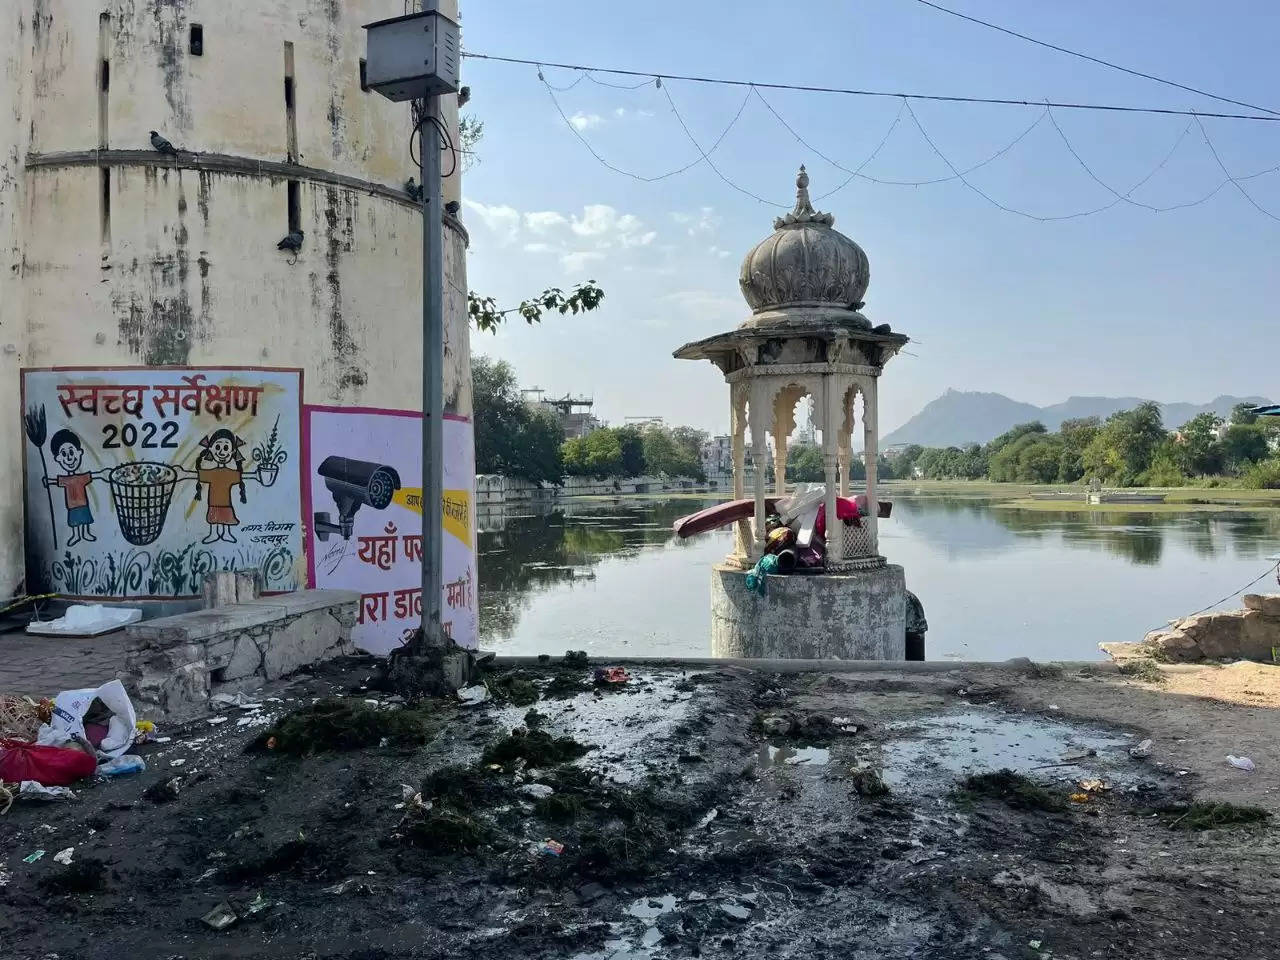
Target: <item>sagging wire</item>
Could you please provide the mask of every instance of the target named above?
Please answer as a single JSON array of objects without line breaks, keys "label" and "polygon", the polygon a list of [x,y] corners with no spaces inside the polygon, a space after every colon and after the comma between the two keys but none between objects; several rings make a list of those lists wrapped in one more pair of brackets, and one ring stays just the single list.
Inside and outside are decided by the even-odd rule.
[{"label": "sagging wire", "polygon": [[1198,126],[1205,143],[1217,164],[1227,179],[1248,202],[1259,212],[1273,220],[1280,222],[1280,218],[1262,206],[1246,191],[1241,183],[1227,169],[1199,117],[1195,117],[1195,122]]},{"label": "sagging wire", "polygon": [[420,148],[416,156],[413,148],[414,136],[416,135],[421,149],[422,127],[427,123],[431,123],[439,133],[441,142],[440,149],[450,151],[452,163],[448,171],[441,174],[442,179],[453,175],[457,170],[459,161],[458,157],[459,153],[445,124],[436,116],[428,113],[418,100],[412,103],[413,126],[410,137],[409,146],[410,157],[416,169],[421,169]]},{"label": "sagging wire", "polygon": [[[1231,599],[1270,576],[1276,573],[1278,582],[1280,582],[1280,560],[1275,565],[1269,568],[1256,578],[1233,592],[1191,613],[1178,618],[1179,621],[1195,616],[1208,611]],[[1152,628],[1151,632],[1164,630],[1170,625],[1166,623]]]},{"label": "sagging wire", "polygon": [[[600,154],[568,117],[555,94],[554,89],[546,80],[541,69],[538,69],[538,77],[544,85],[559,115],[567,127],[597,161],[610,170],[640,182],[649,183],[657,182],[687,171],[708,159],[710,153],[714,153],[740,119],[751,96],[749,89],[733,117],[721,132],[710,149],[687,164],[655,176],[646,176],[620,167],[610,162]],[[661,90],[660,81],[656,78],[652,82]]]}]

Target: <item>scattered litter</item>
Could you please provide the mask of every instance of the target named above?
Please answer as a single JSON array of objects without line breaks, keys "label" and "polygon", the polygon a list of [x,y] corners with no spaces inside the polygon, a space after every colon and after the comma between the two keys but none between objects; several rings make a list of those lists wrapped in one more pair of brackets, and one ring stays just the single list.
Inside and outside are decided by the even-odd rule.
[{"label": "scattered litter", "polygon": [[1129,755],[1135,759],[1145,759],[1151,755],[1153,741],[1150,739],[1145,739],[1129,749]]},{"label": "scattered litter", "polygon": [[1225,758],[1233,767],[1247,772],[1251,772],[1255,770],[1255,764],[1249,757],[1229,755]]},{"label": "scattered litter", "polygon": [[230,717],[222,716],[208,718],[207,723],[212,726],[220,725],[228,721]]},{"label": "scattered litter", "polygon": [[848,734],[856,734],[859,728],[854,722],[852,718],[846,717],[834,717],[831,722],[842,732]]},{"label": "scattered litter", "polygon": [[879,770],[872,767],[864,767],[851,770],[851,778],[855,789],[862,797],[877,797],[887,795],[890,791]]},{"label": "scattered litter", "polygon": [[31,854],[23,859],[23,863],[32,864],[38,861],[44,857],[46,853],[46,851],[42,849],[37,849]]},{"label": "scattered litter", "polygon": [[1051,711],[1059,711],[1060,707],[1056,704],[1049,704],[1047,708]]},{"label": "scattered litter", "polygon": [[164,744],[168,743],[172,741],[172,737],[165,736],[163,737],[155,737],[153,742],[160,744]]},{"label": "scattered litter", "polygon": [[554,789],[549,785],[538,783],[530,783],[524,785],[519,788],[520,793],[538,800],[546,799],[554,793]]},{"label": "scattered litter", "polygon": [[233,706],[247,711],[261,709],[263,705],[261,701],[256,701],[246,696],[242,691],[234,695],[224,693],[214,695],[208,699],[212,706],[224,708]]},{"label": "scattered litter", "polygon": [[97,636],[117,630],[128,624],[138,622],[142,615],[141,609],[106,606],[101,604],[75,604],[68,607],[61,618],[33,622],[27,626],[27,633],[37,635],[53,635],[87,637]]},{"label": "scattered litter", "polygon": [[359,878],[350,878],[322,889],[322,892],[339,896],[352,892],[363,896],[371,895],[373,891],[367,882]]},{"label": "scattered litter", "polygon": [[776,716],[771,717],[766,717],[762,722],[762,728],[767,735],[776,736],[788,735],[792,730],[794,723],[792,719],[788,717]]},{"label": "scattered litter", "polygon": [[606,668],[596,668],[594,672],[594,678],[597,685],[618,685],[627,683],[630,677],[626,669],[622,667],[608,667]]},{"label": "scattered litter", "polygon": [[539,844],[535,845],[534,852],[541,855],[560,857],[564,849],[564,844],[554,840],[546,839]]},{"label": "scattered litter", "polygon": [[[97,767],[97,759],[88,747],[33,744],[16,740],[0,740],[0,782],[16,782],[33,781],[50,786],[65,786],[92,775]],[[42,730],[48,730],[47,724]]]},{"label": "scattered litter", "polygon": [[170,767],[180,767],[186,764],[187,760],[184,758],[177,758],[170,761]]},{"label": "scattered litter", "polygon": [[181,781],[179,777],[174,776],[158,782],[147,788],[143,793],[144,798],[156,803],[162,803],[178,800]]},{"label": "scattered litter", "polygon": [[77,800],[77,795],[69,787],[61,786],[46,786],[35,781],[21,781],[17,795],[18,799],[27,799],[64,802]]},{"label": "scattered litter", "polygon": [[1032,940],[1028,942],[1028,945],[1031,949],[1038,950],[1042,947],[1042,940]]},{"label": "scattered litter", "polygon": [[1090,793],[1105,792],[1111,790],[1111,785],[1100,779],[1092,778],[1079,781],[1079,788],[1086,793]]},{"label": "scattered litter", "polygon": [[69,847],[60,851],[54,855],[53,860],[58,863],[67,866],[71,865],[73,861],[72,859],[74,851],[74,847]]},{"label": "scattered litter", "polygon": [[718,815],[718,808],[713,808],[699,820],[694,829],[699,830],[708,826]]},{"label": "scattered litter", "polygon": [[1079,804],[1089,803],[1090,799],[1090,794],[1083,792],[1071,793],[1068,798],[1071,802]]},{"label": "scattered litter", "polygon": [[205,925],[216,931],[224,930],[235,924],[239,919],[238,915],[228,902],[224,901],[218,904],[211,910],[200,918]]},{"label": "scattered litter", "polygon": [[418,792],[417,788],[407,784],[400,784],[401,790],[401,796],[403,800],[407,801],[413,798]]},{"label": "scattered litter", "polygon": [[127,754],[99,765],[97,773],[102,776],[116,776],[144,772],[146,768],[145,762],[139,755]]},{"label": "scattered litter", "polygon": [[487,701],[490,697],[490,693],[487,687],[483,684],[476,684],[476,685],[465,687],[457,691],[458,698],[464,706],[474,706]]},{"label": "scattered litter", "polygon": [[737,921],[746,921],[750,916],[750,910],[742,905],[736,904],[721,904],[720,908],[722,912],[731,918]]},{"label": "scattered litter", "polygon": [[245,910],[246,915],[252,916],[271,908],[276,905],[275,901],[267,900],[260,891],[252,902],[248,904]]},{"label": "scattered litter", "polygon": [[137,732],[136,728],[137,718],[131,701],[120,680],[113,680],[99,687],[65,691],[57,695],[50,720],[40,728],[36,743],[43,745],[58,746],[89,739],[85,724],[103,728],[101,737],[93,742],[100,757],[111,758],[123,754],[132,746]]}]

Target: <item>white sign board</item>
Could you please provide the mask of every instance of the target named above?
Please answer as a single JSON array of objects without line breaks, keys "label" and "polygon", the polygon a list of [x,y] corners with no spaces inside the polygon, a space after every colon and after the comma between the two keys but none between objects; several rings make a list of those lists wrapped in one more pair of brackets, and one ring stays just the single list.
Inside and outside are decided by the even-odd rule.
[{"label": "white sign board", "polygon": [[[308,406],[305,410],[306,434],[305,474],[307,538],[310,581],[314,587],[359,591],[363,597],[352,637],[357,646],[374,654],[385,654],[399,646],[421,622],[422,503],[422,417],[416,412],[376,409]],[[475,648],[477,641],[477,574],[474,533],[474,444],[471,420],[446,414],[444,425],[443,572],[442,623],[446,632],[460,647]]]},{"label": "white sign board", "polygon": [[266,592],[294,591],[301,582],[300,404],[303,372],[294,368],[36,368],[22,371],[27,575],[29,593],[50,592],[73,598],[182,598],[200,595],[205,575],[219,570],[258,570]]}]

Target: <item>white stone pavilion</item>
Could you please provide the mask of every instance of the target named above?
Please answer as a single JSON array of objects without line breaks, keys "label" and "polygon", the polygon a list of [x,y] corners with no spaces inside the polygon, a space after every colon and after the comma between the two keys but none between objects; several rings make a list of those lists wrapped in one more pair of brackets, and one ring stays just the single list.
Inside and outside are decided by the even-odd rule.
[{"label": "white stone pavilion", "polygon": [[[774,231],[746,255],[738,282],[752,313],[737,329],[685,345],[673,354],[680,359],[709,359],[721,370],[730,389],[734,498],[745,498],[744,465],[748,429],[754,463],[754,520],[738,523],[734,551],[713,573],[713,652],[718,656],[835,658],[904,660],[905,583],[902,568],[888,563],[878,550],[876,480],[878,384],[884,366],[910,339],[884,325],[875,326],[860,312],[869,282],[869,262],[861,246],[833,228],[834,216],[814,210],[808,194],[808,174],[800,167],[795,209],[774,221]],[[788,438],[795,427],[796,407],[803,399],[812,397],[815,425],[821,431],[826,480],[826,572],[768,577],[767,596],[760,597],[745,587],[745,572],[764,554],[769,498],[784,496]],[[865,489],[855,491],[851,476],[856,399],[861,394]],[[836,522],[836,496],[866,495],[864,515],[856,526]],[[773,438],[774,478],[772,492],[767,483],[768,436]]]}]

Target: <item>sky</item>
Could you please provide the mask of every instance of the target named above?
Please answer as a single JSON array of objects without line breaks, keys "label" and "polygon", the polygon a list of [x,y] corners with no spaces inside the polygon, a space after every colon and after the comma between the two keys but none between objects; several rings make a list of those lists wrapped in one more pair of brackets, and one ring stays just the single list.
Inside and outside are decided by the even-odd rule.
[{"label": "sky", "polygon": [[[1041,406],[1076,395],[1136,395],[1163,401],[1205,401],[1222,393],[1280,396],[1276,375],[1280,289],[1280,172],[1243,181],[1262,213],[1229,182],[1203,203],[1163,212],[1148,210],[1198,200],[1223,183],[1223,173],[1196,124],[1181,117],[912,101],[911,108],[934,145],[962,171],[998,152],[1040,119],[1014,147],[960,181],[899,187],[855,179],[815,204],[868,253],[872,275],[863,313],[914,339],[880,380],[881,430],[887,433],[948,388],[999,392]],[[666,79],[661,90],[636,78],[545,68],[555,101],[533,67],[467,59],[462,70],[485,135],[463,185],[470,288],[508,307],[545,288],[594,279],[607,293],[600,310],[579,317],[552,315],[536,327],[516,318],[496,335],[473,333],[472,352],[509,360],[524,386],[593,397],[605,421],[652,415],[718,433],[727,431],[728,390],[714,366],[671,358],[681,344],[733,328],[750,314],[736,284],[740,261],[794,202],[796,169],[805,163],[815,199],[850,180],[845,168],[882,179],[927,180],[951,174],[896,100],[789,91],[760,91],[805,146],[748,90]],[[904,92],[1252,112],[1075,59],[943,14],[912,0],[853,0],[789,4],[718,0],[673,5],[554,0],[534,4],[491,0],[462,6],[464,47],[477,53],[637,70]],[[941,0],[945,5],[1036,37],[1225,96],[1280,111],[1272,63],[1280,6],[1270,0],[1136,0],[1061,4],[1012,0]],[[1205,119],[1204,128],[1223,165],[1236,177],[1280,165],[1280,123]],[[700,159],[680,120],[706,150],[743,109],[710,159],[652,183],[621,175],[594,157],[570,125],[610,164],[651,179]],[[1117,200],[1100,182],[1131,198],[1093,215],[1045,223],[1007,212],[977,194],[1041,217],[1092,210]]]}]

